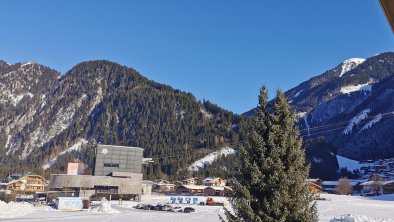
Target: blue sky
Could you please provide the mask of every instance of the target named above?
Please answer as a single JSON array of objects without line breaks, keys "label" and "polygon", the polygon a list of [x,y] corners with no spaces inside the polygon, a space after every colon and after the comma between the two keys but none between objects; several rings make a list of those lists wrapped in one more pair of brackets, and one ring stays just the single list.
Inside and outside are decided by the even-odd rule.
[{"label": "blue sky", "polygon": [[263,83],[269,88],[272,97],[277,88],[287,90],[310,78],[335,66],[345,59],[353,57],[369,57],[382,52],[393,51],[394,42],[393,35],[378,4],[378,0],[341,0],[319,1],[313,0],[291,1],[259,0],[242,1],[238,0],[185,0],[129,1],[113,0],[103,1],[75,0],[59,1],[2,1],[0,9],[0,58],[12,63],[33,60],[58,70],[64,73],[78,63],[86,60],[105,59],[117,62],[134,68],[148,78],[194,94],[199,99],[206,99],[236,113],[242,113],[256,106],[259,89]]}]

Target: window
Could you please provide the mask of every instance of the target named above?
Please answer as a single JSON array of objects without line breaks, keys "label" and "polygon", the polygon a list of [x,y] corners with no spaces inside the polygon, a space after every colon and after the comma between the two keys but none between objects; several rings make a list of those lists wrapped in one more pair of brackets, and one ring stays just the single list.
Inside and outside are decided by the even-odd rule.
[{"label": "window", "polygon": [[104,167],[114,167],[119,168],[119,164],[113,163],[104,163]]}]

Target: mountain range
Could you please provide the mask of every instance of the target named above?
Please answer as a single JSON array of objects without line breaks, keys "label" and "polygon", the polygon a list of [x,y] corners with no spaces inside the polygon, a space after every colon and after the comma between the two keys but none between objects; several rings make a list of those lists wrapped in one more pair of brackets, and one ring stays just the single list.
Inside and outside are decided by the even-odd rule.
[{"label": "mountain range", "polygon": [[[112,62],[101,60],[80,63],[63,75],[53,69],[33,62],[10,64],[0,60],[0,162],[3,166],[0,171],[0,176],[12,171],[21,170],[33,170],[43,174],[62,172],[67,161],[82,161],[90,163],[94,145],[98,143],[145,147],[144,156],[154,158],[155,163],[145,169],[145,174],[155,177],[166,175],[179,175],[192,163],[208,154],[227,146],[237,148],[245,136],[243,124],[253,115],[253,109],[241,116],[223,109],[208,101],[198,101],[193,95],[150,80],[146,78],[133,69]],[[394,53],[384,53],[365,59],[355,58],[344,61],[337,66],[289,90],[285,93],[297,115],[299,127],[305,141],[309,160],[323,168],[330,163],[336,162],[335,155],[341,155],[352,159],[359,160],[393,157],[394,132]]]},{"label": "mountain range", "polygon": [[161,174],[174,175],[193,161],[221,147],[230,146],[237,146],[242,137],[239,124],[242,117],[225,110],[207,101],[198,101],[193,95],[147,79],[133,69],[108,61],[92,61],[80,63],[63,75],[54,70],[34,62],[9,64],[1,60],[0,65],[0,162],[3,166],[0,173],[5,174],[11,171],[34,171],[43,174],[63,172],[67,161],[78,161],[89,162],[93,151],[89,149],[97,143],[144,147],[144,156],[154,158],[155,163],[146,169],[146,174],[157,176]]}]

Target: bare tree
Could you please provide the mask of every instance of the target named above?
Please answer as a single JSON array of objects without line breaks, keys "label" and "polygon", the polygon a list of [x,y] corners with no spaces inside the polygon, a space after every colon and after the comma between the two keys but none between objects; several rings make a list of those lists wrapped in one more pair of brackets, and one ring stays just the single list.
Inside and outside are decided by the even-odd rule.
[{"label": "bare tree", "polygon": [[119,184],[118,189],[119,201],[119,205],[122,205],[122,201],[127,189],[127,185],[128,185],[127,181],[124,179],[122,179]]},{"label": "bare tree", "polygon": [[379,195],[381,193],[382,183],[384,179],[380,176],[377,174],[375,173],[371,175],[370,180],[371,181],[373,181],[372,187],[371,187],[373,191],[374,191],[376,195]]},{"label": "bare tree", "polygon": [[70,191],[71,189],[72,181],[72,177],[67,175],[66,174],[63,178],[63,190],[65,198],[67,195],[67,191]]},{"label": "bare tree", "polygon": [[86,190],[90,188],[90,182],[88,177],[86,176],[82,176],[81,179],[80,184],[81,188],[80,186],[80,191],[82,191],[83,195],[83,197],[86,197]]},{"label": "bare tree", "polygon": [[336,193],[339,195],[347,195],[352,193],[352,187],[347,177],[342,177],[339,181],[336,187]]}]

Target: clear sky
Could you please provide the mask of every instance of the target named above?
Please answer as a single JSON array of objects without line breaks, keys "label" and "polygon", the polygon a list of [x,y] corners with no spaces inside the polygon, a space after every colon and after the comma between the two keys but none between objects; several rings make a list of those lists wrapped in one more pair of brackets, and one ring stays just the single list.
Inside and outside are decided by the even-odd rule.
[{"label": "clear sky", "polygon": [[206,99],[236,113],[242,113],[256,106],[259,89],[263,83],[268,87],[272,96],[276,89],[288,90],[302,82],[335,66],[345,59],[353,57],[369,57],[382,52],[393,51],[394,38],[377,0],[331,0],[327,1],[309,0],[289,1],[267,0],[176,0],[148,0],[132,1],[110,0],[106,1],[94,0],[78,0],[56,1],[30,0],[22,1],[1,1],[0,10],[0,58],[12,63],[34,60],[64,73],[78,63],[86,60],[105,59],[117,62],[134,68],[148,78],[194,94],[199,99]]}]

